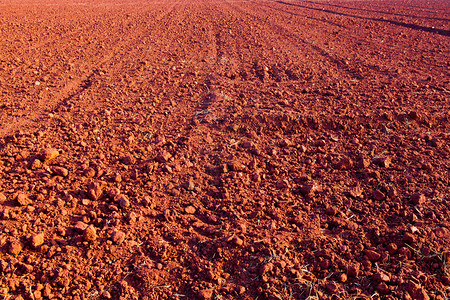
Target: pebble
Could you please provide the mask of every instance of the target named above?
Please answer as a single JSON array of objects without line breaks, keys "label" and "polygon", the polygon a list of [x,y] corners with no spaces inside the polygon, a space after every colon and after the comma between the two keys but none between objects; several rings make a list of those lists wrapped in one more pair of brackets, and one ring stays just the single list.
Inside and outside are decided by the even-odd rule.
[{"label": "pebble", "polygon": [[34,159],[31,164],[30,167],[33,170],[39,169],[41,168],[43,164],[42,163],[39,159]]},{"label": "pebble", "polygon": [[89,225],[85,230],[83,236],[84,240],[88,242],[92,242],[96,240],[97,238],[97,232],[94,226],[93,225]]},{"label": "pebble", "polygon": [[264,274],[269,272],[273,270],[274,265],[273,264],[269,262],[270,263],[267,263],[261,266],[259,274],[261,275],[265,275]]},{"label": "pebble", "polygon": [[354,164],[352,160],[350,158],[346,157],[343,157],[335,166],[335,168],[339,170],[348,170],[352,169]]},{"label": "pebble", "polygon": [[23,245],[18,241],[12,241],[9,246],[8,251],[9,254],[14,255],[14,256],[19,254],[22,250],[23,249]]},{"label": "pebble", "polygon": [[55,158],[59,156],[59,152],[57,149],[53,148],[47,148],[42,151],[40,156],[43,161],[47,162],[54,159]]},{"label": "pebble", "polygon": [[30,198],[24,193],[19,193],[16,198],[17,203],[22,206],[26,206],[32,204],[32,202]]},{"label": "pebble", "polygon": [[74,229],[77,230],[79,232],[84,232],[89,225],[81,221],[79,221],[75,224]]},{"label": "pebble", "polygon": [[30,241],[30,243],[33,248],[37,248],[44,244],[45,239],[44,234],[45,233],[38,233],[40,234],[35,234],[31,236]]},{"label": "pebble", "polygon": [[359,159],[357,164],[357,168],[361,169],[365,169],[369,167],[370,163],[370,161],[369,160],[365,158],[360,158],[362,159]]},{"label": "pebble", "polygon": [[211,289],[203,289],[198,292],[198,298],[201,300],[208,300],[212,298],[213,294],[213,290]]},{"label": "pebble", "polygon": [[113,199],[118,202],[118,203],[121,208],[125,208],[130,206],[130,202],[126,196],[122,194],[119,194]]},{"label": "pebble", "polygon": [[121,231],[115,230],[117,231],[112,232],[111,236],[111,240],[115,243],[117,244],[121,244],[125,239],[125,233]]},{"label": "pebble", "polygon": [[381,167],[388,168],[390,167],[391,163],[391,158],[387,157],[374,157],[372,160],[374,164],[375,164]]},{"label": "pebble", "polygon": [[415,193],[416,194],[411,195],[411,201],[414,205],[418,205],[422,204],[426,202],[426,198],[423,194]]},{"label": "pebble", "polygon": [[109,189],[107,193],[110,198],[113,199],[120,194],[120,190],[117,188],[113,188]]},{"label": "pebble", "polygon": [[161,152],[156,156],[155,161],[156,161],[160,163],[164,163],[168,161],[172,156],[170,153],[164,150],[164,151]]},{"label": "pebble", "polygon": [[83,175],[88,178],[90,178],[94,177],[96,173],[94,169],[90,167],[86,168],[83,172]]},{"label": "pebble", "polygon": [[50,169],[53,173],[60,176],[65,177],[69,174],[69,172],[66,168],[57,166],[52,166]]},{"label": "pebble", "polygon": [[373,278],[375,280],[373,281],[382,282],[389,282],[391,278],[390,274],[383,272],[379,272],[375,274]]},{"label": "pebble", "polygon": [[379,190],[378,189],[373,191],[373,198],[378,201],[381,201],[385,199],[385,194]]},{"label": "pebble", "polygon": [[365,250],[365,253],[370,261],[374,262],[379,260],[381,258],[381,254],[378,253],[378,252],[371,250]]},{"label": "pebble", "polygon": [[7,198],[6,197],[3,193],[0,193],[0,203],[4,202],[4,200],[5,202]]},{"label": "pebble", "polygon": [[388,294],[390,292],[389,288],[385,282],[380,282],[376,287],[377,291],[381,294]]},{"label": "pebble", "polygon": [[187,206],[185,209],[185,213],[190,214],[195,214],[196,210],[193,206]]},{"label": "pebble", "polygon": [[98,200],[102,195],[103,194],[103,190],[104,184],[100,182],[91,182],[93,183],[89,184],[88,191],[89,198],[94,201]]}]

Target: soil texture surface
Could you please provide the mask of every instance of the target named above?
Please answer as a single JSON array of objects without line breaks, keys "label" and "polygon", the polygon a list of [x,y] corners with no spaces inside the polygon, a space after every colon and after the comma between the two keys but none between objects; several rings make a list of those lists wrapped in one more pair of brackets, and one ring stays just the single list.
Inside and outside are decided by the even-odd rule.
[{"label": "soil texture surface", "polygon": [[284,0],[272,1],[194,0],[122,1],[0,0],[0,299],[366,299],[450,299],[450,1],[400,0],[358,1]]}]

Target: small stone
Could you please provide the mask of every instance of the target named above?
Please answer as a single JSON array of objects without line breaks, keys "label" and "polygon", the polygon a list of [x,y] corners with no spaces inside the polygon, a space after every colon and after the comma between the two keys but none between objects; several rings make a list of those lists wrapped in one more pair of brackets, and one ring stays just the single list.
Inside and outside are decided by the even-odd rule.
[{"label": "small stone", "polygon": [[211,289],[203,289],[198,292],[198,298],[201,300],[208,300],[212,298],[213,294],[213,290]]},{"label": "small stone", "polygon": [[118,203],[121,208],[125,208],[130,206],[130,202],[126,196],[122,194],[119,194],[113,199],[118,202]]},{"label": "small stone", "polygon": [[357,168],[360,169],[365,169],[369,167],[370,163],[370,161],[369,160],[365,158],[362,158],[358,160],[357,164]]},{"label": "small stone", "polygon": [[373,191],[373,198],[378,201],[381,201],[385,199],[385,194],[381,192],[381,191],[377,189],[378,190]]},{"label": "small stone", "polygon": [[97,232],[94,226],[93,225],[89,225],[85,230],[83,236],[84,240],[88,242],[92,242],[96,240],[97,238]]},{"label": "small stone", "polygon": [[112,296],[111,295],[108,291],[103,291],[101,294],[101,296],[107,299],[111,299]]},{"label": "small stone", "polygon": [[338,287],[336,283],[332,281],[330,281],[325,285],[327,286],[325,286],[328,292],[331,293],[335,293],[337,291]]},{"label": "small stone", "polygon": [[31,162],[30,167],[33,170],[40,169],[43,165],[43,164],[39,159],[35,159]]},{"label": "small stone", "polygon": [[390,167],[391,163],[391,158],[387,157],[374,157],[372,160],[374,164],[375,164],[381,167],[388,168]]},{"label": "small stone", "polygon": [[412,244],[416,242],[416,236],[414,234],[407,232],[406,232],[403,237],[403,241],[407,243]]},{"label": "small stone", "polygon": [[96,173],[94,169],[90,167],[86,168],[83,172],[83,175],[88,178],[92,178],[94,177]]},{"label": "small stone", "polygon": [[244,243],[244,241],[240,238],[236,236],[233,238],[233,243],[237,246],[239,247],[243,245]]},{"label": "small stone", "polygon": [[338,213],[338,209],[337,208],[333,206],[329,206],[326,210],[326,214],[330,216],[334,216]]},{"label": "small stone", "polygon": [[185,213],[190,214],[195,214],[196,210],[193,206],[187,206],[185,209]]},{"label": "small stone", "polygon": [[121,244],[125,239],[125,233],[121,231],[117,231],[116,229],[111,235],[111,239],[114,243],[119,244]]},{"label": "small stone", "polygon": [[24,193],[19,193],[16,198],[17,203],[22,206],[24,206],[31,205],[32,203],[31,199],[29,199],[28,195],[27,195]]},{"label": "small stone", "polygon": [[6,197],[3,193],[0,193],[0,203],[4,203],[2,202],[6,201],[7,198]]},{"label": "small stone", "polygon": [[49,149],[45,149],[42,151],[40,156],[43,161],[46,162],[47,162],[59,156],[59,152],[57,149],[53,148],[47,148]]},{"label": "small stone", "polygon": [[411,201],[414,205],[418,205],[422,204],[426,202],[426,198],[425,195],[417,193],[416,193],[412,195],[411,196]]},{"label": "small stone", "polygon": [[10,244],[8,249],[8,253],[15,256],[19,254],[22,250],[23,248],[22,244],[18,241],[12,241]]},{"label": "small stone", "polygon": [[343,157],[335,166],[335,168],[339,170],[349,170],[353,168],[353,162],[350,158],[346,157]]},{"label": "small stone", "polygon": [[33,248],[37,248],[44,244],[45,239],[44,234],[45,233],[38,233],[40,234],[35,234],[31,236],[30,241],[30,243]]},{"label": "small stone", "polygon": [[161,152],[156,156],[155,161],[159,162],[160,163],[164,163],[168,161],[169,161],[169,159],[173,156],[170,153],[164,150],[164,151]]},{"label": "small stone", "polygon": [[338,277],[339,281],[343,283],[347,281],[347,275],[345,273],[341,273]]},{"label": "small stone", "polygon": [[373,278],[375,282],[389,282],[391,278],[390,274],[383,272],[379,272],[375,274]]},{"label": "small stone", "polygon": [[194,180],[192,178],[188,178],[190,179],[184,183],[183,186],[185,189],[189,191],[193,191],[195,188]]},{"label": "small stone", "polygon": [[113,199],[120,194],[120,190],[117,188],[113,188],[109,189],[107,193],[110,198]]},{"label": "small stone", "polygon": [[380,282],[376,287],[377,291],[381,293],[379,294],[388,294],[390,292],[389,288],[385,282]]},{"label": "small stone", "polygon": [[267,263],[261,266],[259,274],[262,275],[263,275],[273,270],[273,264],[269,262],[270,263]]},{"label": "small stone", "polygon": [[378,252],[371,250],[365,250],[365,253],[370,261],[374,262],[378,261],[381,257],[381,253],[380,255]]},{"label": "small stone", "polygon": [[97,201],[103,194],[103,189],[106,184],[102,182],[93,182],[89,184],[88,189],[88,194],[90,199],[94,201]]},{"label": "small stone", "polygon": [[69,171],[65,168],[57,166],[52,166],[50,169],[53,173],[59,176],[66,177],[69,173]]},{"label": "small stone", "polygon": [[84,232],[89,225],[81,221],[79,221],[75,224],[74,229],[79,232]]}]

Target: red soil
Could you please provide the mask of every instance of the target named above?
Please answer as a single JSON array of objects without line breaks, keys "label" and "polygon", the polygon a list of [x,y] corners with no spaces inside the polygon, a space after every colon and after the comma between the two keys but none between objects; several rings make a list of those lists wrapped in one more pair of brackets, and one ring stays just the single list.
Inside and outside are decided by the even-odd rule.
[{"label": "red soil", "polygon": [[450,73],[450,5],[448,1],[176,1],[0,1],[0,299],[356,299],[448,299],[450,295],[450,173]]}]

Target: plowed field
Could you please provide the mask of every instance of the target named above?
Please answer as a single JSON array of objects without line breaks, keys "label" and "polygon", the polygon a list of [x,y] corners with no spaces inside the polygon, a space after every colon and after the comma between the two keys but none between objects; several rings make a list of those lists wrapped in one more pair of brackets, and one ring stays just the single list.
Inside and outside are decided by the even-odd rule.
[{"label": "plowed field", "polygon": [[450,1],[323,1],[319,0],[191,1],[34,1],[0,1],[0,299],[449,299],[450,286]]}]

